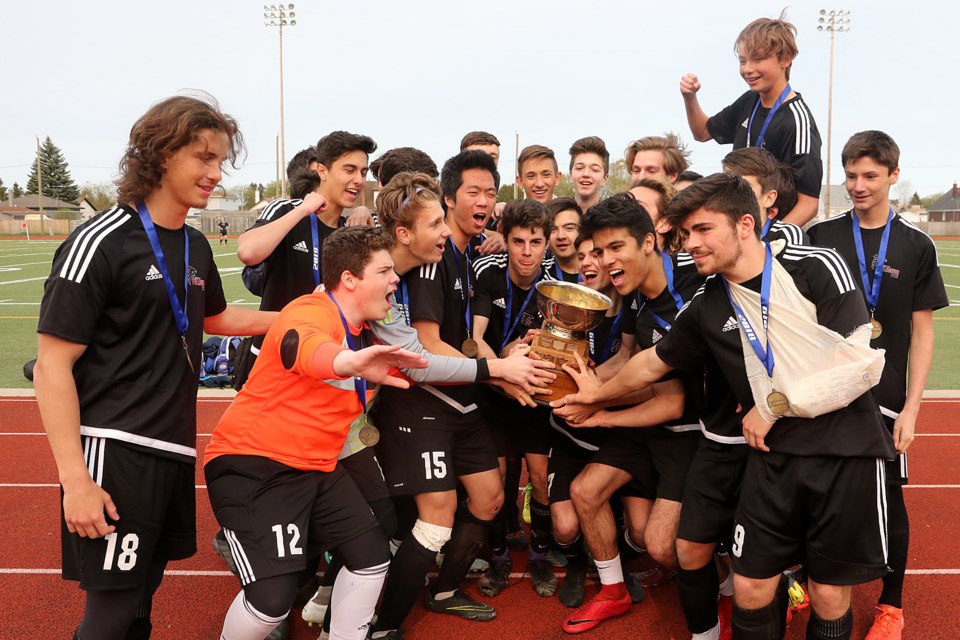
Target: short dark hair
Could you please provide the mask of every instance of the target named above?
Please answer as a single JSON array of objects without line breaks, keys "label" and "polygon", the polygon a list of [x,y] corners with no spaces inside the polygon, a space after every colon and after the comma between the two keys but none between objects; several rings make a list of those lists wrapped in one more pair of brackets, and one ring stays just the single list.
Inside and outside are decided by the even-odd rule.
[{"label": "short dark hair", "polygon": [[292,183],[295,175],[301,171],[309,170],[309,165],[313,162],[317,162],[317,154],[316,147],[311,146],[296,153],[287,164],[286,173],[288,180]]},{"label": "short dark hair", "polygon": [[689,215],[701,208],[725,215],[734,227],[743,215],[749,215],[753,217],[755,225],[754,231],[758,240],[761,232],[761,223],[759,206],[752,187],[740,176],[722,173],[715,173],[700,180],[678,193],[671,202],[666,213],[667,220],[675,229],[681,229],[684,221]]},{"label": "short dark hair", "polygon": [[289,176],[291,197],[297,199],[303,199],[310,193],[316,191],[321,184],[321,180],[319,175],[316,171],[312,171],[308,169],[301,169]]},{"label": "short dark hair", "polygon": [[600,137],[594,136],[590,136],[576,140],[569,149],[570,161],[570,170],[572,170],[576,156],[585,153],[593,153],[599,155],[602,161],[605,175],[609,175],[609,160],[610,156],[604,142]]},{"label": "short dark hair", "polygon": [[625,228],[631,236],[635,238],[638,244],[642,244],[646,235],[652,235],[654,239],[654,247],[656,247],[656,233],[650,214],[629,194],[624,194],[611,197],[603,200],[589,209],[580,220],[580,237],[585,238],[592,238],[596,231],[615,228]]},{"label": "short dark hair", "polygon": [[559,171],[558,165],[554,151],[542,145],[530,145],[522,149],[518,157],[517,171],[518,175],[522,177],[524,163],[530,160],[539,159],[550,159],[553,163],[555,173]]},{"label": "short dark hair", "polygon": [[545,205],[552,228],[556,215],[563,211],[571,210],[575,212],[579,218],[583,216],[583,210],[573,198],[556,198],[550,201]]},{"label": "short dark hair", "polygon": [[891,136],[881,131],[869,130],[854,134],[845,144],[841,153],[841,160],[844,167],[851,161],[856,161],[863,157],[868,157],[887,168],[890,174],[899,167],[900,149]]},{"label": "short dark hair", "polygon": [[425,174],[435,179],[439,176],[439,171],[434,161],[424,151],[411,147],[401,147],[388,150],[370,164],[370,170],[382,186],[386,187],[394,176],[402,172],[419,173]]},{"label": "short dark hair", "polygon": [[327,291],[335,291],[339,286],[342,273],[347,271],[362,279],[364,270],[371,260],[373,253],[382,250],[388,250],[393,246],[392,238],[378,228],[363,226],[351,226],[338,229],[323,241],[322,262],[323,284]]},{"label": "short dark hair", "polygon": [[469,147],[475,145],[493,145],[500,146],[500,142],[494,135],[484,131],[474,131],[466,134],[462,139],[460,145],[460,150],[465,151]]},{"label": "short dark hair", "polygon": [[724,171],[741,177],[750,176],[756,178],[765,193],[778,188],[778,162],[775,156],[766,149],[757,147],[745,147],[730,152],[721,161]]},{"label": "short dark hair", "polygon": [[520,228],[533,230],[542,229],[545,238],[549,237],[551,228],[551,220],[544,205],[537,201],[528,199],[518,200],[508,202],[502,213],[499,225],[499,229],[505,241],[513,229]]},{"label": "short dark hair", "polygon": [[679,174],[687,169],[689,152],[676,134],[669,132],[662,136],[647,136],[634,141],[625,149],[625,158],[628,171],[629,171],[638,152],[643,151],[660,151],[663,159],[663,169],[666,174]]},{"label": "short dark hair", "polygon": [[644,187],[658,193],[657,204],[658,215],[663,216],[670,202],[675,196],[677,192],[673,184],[665,180],[653,178],[644,178],[631,188]]},{"label": "short dark hair", "polygon": [[402,226],[412,230],[414,225],[416,214],[430,202],[437,202],[441,200],[439,185],[434,178],[423,173],[400,172],[379,192],[377,200],[378,219],[383,229],[392,237],[395,233],[397,227]]},{"label": "short dark hair", "polygon": [[198,140],[198,133],[204,129],[226,134],[228,141],[227,160],[236,169],[238,157],[244,152],[243,139],[236,121],[230,116],[222,112],[213,97],[203,93],[203,99],[189,96],[177,96],[166,99],[154,105],[135,122],[131,129],[127,147],[119,165],[120,177],[116,182],[119,201],[131,204],[141,202],[159,187],[165,171],[163,164],[178,150]]},{"label": "short dark hair", "polygon": [[695,182],[703,177],[703,175],[695,171],[689,170],[685,170],[680,173],[677,178],[675,182]]},{"label": "short dark hair", "polygon": [[494,178],[495,188],[499,190],[500,178],[496,164],[490,155],[480,150],[463,151],[447,160],[444,165],[441,174],[441,183],[442,195],[456,201],[456,194],[463,183],[463,172],[472,169],[479,169],[489,171]]},{"label": "short dark hair", "polygon": [[362,151],[369,156],[376,150],[377,146],[373,139],[368,136],[356,134],[344,131],[334,131],[320,139],[316,145],[317,161],[329,169],[337,159],[348,153],[355,151]]},{"label": "short dark hair", "polygon": [[785,163],[778,163],[777,172],[777,197],[771,208],[776,208],[777,218],[782,219],[796,206],[798,199],[796,187],[795,171],[792,166]]}]

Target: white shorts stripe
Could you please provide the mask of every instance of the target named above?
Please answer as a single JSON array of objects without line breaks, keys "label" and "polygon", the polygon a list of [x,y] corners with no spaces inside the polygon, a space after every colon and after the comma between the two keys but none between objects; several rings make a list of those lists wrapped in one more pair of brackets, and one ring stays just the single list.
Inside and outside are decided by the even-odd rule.
[{"label": "white shorts stripe", "polygon": [[878,520],[880,537],[885,563],[888,556],[887,525],[887,507],[886,484],[885,472],[886,464],[883,459],[878,458],[876,462],[877,468],[877,498]]},{"label": "white shorts stripe", "polygon": [[237,539],[235,533],[227,528],[223,528],[224,534],[229,545],[236,565],[240,574],[241,582],[244,585],[254,582],[256,578],[248,559],[240,543]]}]

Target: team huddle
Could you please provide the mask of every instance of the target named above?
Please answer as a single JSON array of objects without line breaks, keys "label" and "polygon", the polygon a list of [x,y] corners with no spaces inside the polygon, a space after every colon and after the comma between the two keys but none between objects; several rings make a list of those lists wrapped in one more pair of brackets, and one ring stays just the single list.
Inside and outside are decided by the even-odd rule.
[{"label": "team huddle", "polygon": [[[213,542],[241,583],[222,624],[222,640],[286,638],[292,608],[333,639],[403,639],[406,619],[420,597],[436,613],[489,622],[511,577],[513,552],[526,550],[526,572],[536,593],[571,609],[555,621],[567,634],[584,633],[612,617],[643,614],[645,586],[672,579],[693,640],[783,638],[795,607],[810,605],[807,639],[852,637],[851,587],[877,579],[884,582],[868,640],[900,639],[909,530],[903,495],[910,443],[933,354],[932,312],[948,304],[932,239],[893,210],[888,193],[899,177],[899,148],[883,131],[863,131],[848,138],[841,155],[852,210],[816,223],[821,180],[820,139],[811,111],[789,83],[796,29],[782,19],[756,19],[735,43],[748,92],[712,117],[698,105],[699,78],[687,73],[679,84],[693,138],[734,145],[719,172],[705,177],[689,171],[689,152],[674,134],[642,136],[626,148],[632,188],[602,199],[611,157],[600,137],[581,137],[569,149],[573,197],[553,197],[562,175],[554,150],[533,144],[520,152],[515,177],[526,198],[497,204],[499,141],[489,133],[471,132],[442,167],[413,146],[389,150],[370,162],[378,146],[367,136],[336,130],[295,156],[287,169],[293,198],[274,200],[237,240],[246,286],[262,298],[259,311],[227,305],[209,241],[184,223],[190,207],[202,208],[243,145],[237,123],[210,101],[178,96],[155,105],[134,124],[118,180],[119,204],[80,226],[57,250],[40,311],[36,393],[62,485],[63,575],[86,591],[86,608],[73,639],[139,640],[151,637],[151,604],[168,562],[196,553],[196,393],[203,333],[253,336],[235,382],[239,392],[215,428],[202,460],[211,507],[221,528]],[[544,320],[537,287],[550,282],[600,293],[611,305],[588,335],[588,351],[559,370],[535,353]],[[522,465],[528,474],[529,534],[522,528],[516,491]],[[369,173],[380,183],[374,211],[358,205]],[[571,376],[578,390],[562,397],[550,388],[560,374]],[[462,588],[469,571],[480,569],[479,601]],[[641,580],[624,567],[642,557],[655,568]]]}]

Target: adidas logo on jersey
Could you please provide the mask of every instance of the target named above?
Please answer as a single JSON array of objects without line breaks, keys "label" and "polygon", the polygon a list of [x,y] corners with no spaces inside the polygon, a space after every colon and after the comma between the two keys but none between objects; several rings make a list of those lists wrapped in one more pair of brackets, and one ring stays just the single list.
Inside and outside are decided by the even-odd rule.
[{"label": "adidas logo on jersey", "polygon": [[722,329],[723,332],[727,332],[735,330],[739,328],[738,322],[731,316],[729,316]]},{"label": "adidas logo on jersey", "polygon": [[504,298],[498,298],[493,301],[493,305],[498,307],[502,309],[505,309],[505,302]]},{"label": "adidas logo on jersey", "polygon": [[163,274],[159,271],[155,265],[151,265],[146,275],[145,280],[148,281],[163,279]]},{"label": "adidas logo on jersey", "polygon": [[660,332],[655,329],[654,329],[652,333],[652,343],[655,344],[660,341],[663,337],[663,336]]},{"label": "adidas logo on jersey", "polygon": [[310,253],[305,241],[302,240],[294,245],[292,248],[295,250],[300,251],[306,253]]},{"label": "adidas logo on jersey", "polygon": [[462,291],[463,289],[462,284],[460,278],[457,278],[454,289],[457,291]]},{"label": "adidas logo on jersey", "polygon": [[636,311],[638,310],[636,297],[634,297],[631,306],[631,310]]},{"label": "adidas logo on jersey", "polygon": [[749,117],[742,122],[741,127],[746,129],[748,126]]}]

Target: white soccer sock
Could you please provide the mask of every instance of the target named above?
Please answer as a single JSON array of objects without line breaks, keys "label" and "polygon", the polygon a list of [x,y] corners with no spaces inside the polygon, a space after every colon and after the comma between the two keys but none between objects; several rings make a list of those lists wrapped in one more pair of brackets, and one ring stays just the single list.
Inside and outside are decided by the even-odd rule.
[{"label": "white soccer sock", "polygon": [[731,567],[727,576],[719,585],[719,594],[722,596],[732,596],[734,591],[734,572]]},{"label": "white soccer sock", "polygon": [[619,554],[612,559],[605,561],[595,560],[595,562],[600,580],[602,585],[610,585],[624,582],[623,572]]},{"label": "white soccer sock", "polygon": [[283,621],[286,615],[275,618],[268,616],[256,610],[245,598],[244,592],[240,591],[229,608],[223,623],[220,640],[263,640]]},{"label": "white soccer sock", "polygon": [[332,614],[329,640],[361,640],[365,638],[387,571],[389,562],[378,566],[353,572],[344,567],[339,571],[333,589],[331,605]]},{"label": "white soccer sock", "polygon": [[719,621],[715,627],[706,632],[697,634],[693,634],[691,640],[719,640],[720,628]]}]

